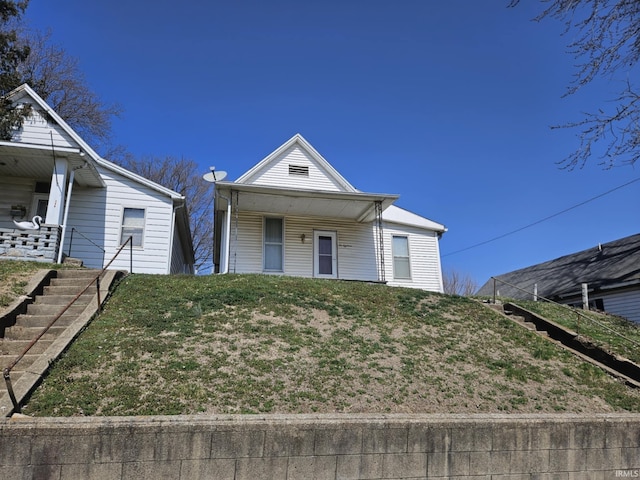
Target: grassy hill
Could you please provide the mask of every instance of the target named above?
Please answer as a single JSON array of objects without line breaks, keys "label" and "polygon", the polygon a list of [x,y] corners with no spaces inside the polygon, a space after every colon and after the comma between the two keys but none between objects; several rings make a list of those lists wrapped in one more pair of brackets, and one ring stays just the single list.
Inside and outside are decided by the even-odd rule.
[{"label": "grassy hill", "polygon": [[640,391],[628,387],[599,370],[470,299],[370,284],[257,275],[191,276],[162,276],[134,275],[124,279],[104,309],[52,369],[23,412],[35,416],[179,414],[218,413],[404,412],[417,413],[579,412],[640,411]]}]

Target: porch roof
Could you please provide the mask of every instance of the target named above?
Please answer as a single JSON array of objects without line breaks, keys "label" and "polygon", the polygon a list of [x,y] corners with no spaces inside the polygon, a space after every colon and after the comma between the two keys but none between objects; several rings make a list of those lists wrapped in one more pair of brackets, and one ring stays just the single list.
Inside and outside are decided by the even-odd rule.
[{"label": "porch roof", "polygon": [[0,141],[0,176],[7,177],[20,177],[33,178],[47,181],[51,179],[54,166],[54,157],[67,159],[70,169],[76,169],[75,180],[78,185],[92,187],[105,187],[104,183],[91,159],[81,149],[56,146],[54,151],[51,147],[39,145]]},{"label": "porch roof", "polygon": [[400,196],[393,194],[382,194],[358,192],[336,192],[282,188],[260,185],[250,185],[231,182],[217,182],[215,187],[217,196],[216,205],[217,210],[226,210],[228,201],[223,197],[230,198],[231,191],[238,192],[238,201],[237,206],[239,211],[250,211],[271,214],[327,217],[347,219],[363,222],[373,221],[375,217],[375,202],[381,201],[382,211],[395,202]]}]

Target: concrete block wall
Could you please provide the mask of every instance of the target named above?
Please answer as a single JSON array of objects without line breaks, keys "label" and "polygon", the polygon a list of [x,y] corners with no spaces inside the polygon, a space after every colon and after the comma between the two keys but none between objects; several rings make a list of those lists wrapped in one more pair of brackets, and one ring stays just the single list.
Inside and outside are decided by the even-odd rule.
[{"label": "concrete block wall", "polygon": [[65,418],[13,418],[0,421],[0,478],[73,480],[78,479],[118,480],[173,479],[186,480],[209,479],[249,480],[344,479],[538,479],[607,479],[640,477],[640,415],[608,415],[316,415],[128,417]]},{"label": "concrete block wall", "polygon": [[57,258],[60,241],[61,227],[57,225],[48,225],[42,224],[40,230],[24,230],[0,228],[0,256],[14,259],[27,260],[37,260],[54,262]]}]

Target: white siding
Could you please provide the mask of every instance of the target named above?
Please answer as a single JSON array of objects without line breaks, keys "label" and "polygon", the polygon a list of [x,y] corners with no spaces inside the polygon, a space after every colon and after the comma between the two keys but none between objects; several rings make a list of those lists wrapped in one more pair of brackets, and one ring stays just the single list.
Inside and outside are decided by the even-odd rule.
[{"label": "white siding", "polygon": [[[394,224],[384,224],[385,277],[389,285],[424,289],[429,291],[442,292],[443,290],[438,236],[436,232]],[[410,259],[411,279],[394,279],[393,269],[392,239],[393,235],[408,236]]]},{"label": "white siding", "polygon": [[[246,183],[260,185],[281,187],[284,185],[293,189],[302,189],[332,191],[343,191],[344,189],[340,187],[324,169],[305,150],[301,149],[299,145],[294,145],[276,159],[266,168],[262,170]],[[309,171],[308,177],[289,174],[289,165],[307,167]]]},{"label": "white siding", "polygon": [[635,322],[640,323],[640,290],[632,290],[623,292],[615,293],[605,296],[593,298],[603,298],[604,308],[605,312],[617,315],[628,319]]},{"label": "white siding", "polygon": [[[284,254],[284,275],[307,277],[313,277],[313,230],[335,231],[337,235],[337,256],[338,279],[377,281],[377,275],[374,236],[371,224],[360,224],[332,219],[298,217],[286,216],[284,220],[285,239]],[[242,213],[238,214],[237,248],[232,248],[230,256],[230,273],[262,273],[262,232],[264,215],[257,213]],[[231,221],[232,247],[236,238],[235,217]],[[301,239],[302,234],[306,236],[303,244]]]},{"label": "white siding", "polygon": [[25,218],[17,218],[18,221],[27,220],[31,220],[31,207],[35,181],[30,179],[14,177],[8,178],[0,178],[0,192],[3,192],[0,196],[0,211],[4,213],[0,218],[0,228],[16,228],[9,214],[12,205],[22,205],[26,207],[26,214]]},{"label": "white siding", "polygon": [[40,111],[38,105],[30,99],[26,97],[21,101],[31,103],[32,107],[32,115],[24,121],[22,128],[15,133],[13,137],[13,141],[29,144],[43,145],[51,148],[53,139],[53,145],[57,147],[66,147],[75,148],[79,146],[58,124],[48,121],[45,113]]},{"label": "white siding", "polygon": [[[151,189],[111,171],[100,168],[100,174],[107,185],[105,189],[75,188],[72,194],[64,252],[68,253],[68,244],[71,228],[74,227],[98,245],[106,250],[105,263],[109,261],[120,246],[121,225],[123,208],[141,208],[145,210],[145,223],[143,247],[133,247],[133,273],[168,273],[168,259],[171,237],[172,202],[169,198]],[[102,253],[97,247],[75,234],[70,256],[83,259],[87,267],[102,268]],[[129,270],[129,247],[127,246],[110,268]]]},{"label": "white siding", "polygon": [[[287,216],[284,220],[285,239],[284,254],[284,275],[307,277],[313,277],[313,230],[335,231],[337,235],[337,260],[338,278],[352,280],[377,281],[378,277],[376,245],[377,241],[376,229],[372,223],[357,223],[326,218],[314,218]],[[435,232],[403,226],[388,224],[384,226],[385,266],[385,279],[389,285],[410,287],[439,292],[443,292],[438,237]],[[259,213],[239,212],[236,231],[235,215],[231,223],[232,245],[229,268],[230,273],[261,273],[263,253],[263,215]],[[394,280],[393,275],[392,235],[406,235],[409,240],[411,271],[412,278],[408,280]],[[304,244],[300,237],[305,234]]]}]

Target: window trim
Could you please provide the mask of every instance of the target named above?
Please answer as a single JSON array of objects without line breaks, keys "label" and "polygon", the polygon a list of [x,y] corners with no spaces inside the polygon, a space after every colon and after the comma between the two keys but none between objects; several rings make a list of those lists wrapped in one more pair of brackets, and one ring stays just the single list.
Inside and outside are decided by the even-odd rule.
[{"label": "window trim", "polygon": [[147,215],[146,216],[147,210],[145,207],[133,206],[123,206],[121,211],[120,232],[119,244],[120,246],[124,245],[126,239],[123,238],[124,229],[125,213],[126,210],[139,210],[143,212],[143,223],[141,235],[141,244],[137,245],[132,242],[132,247],[138,249],[144,249]]},{"label": "window trim", "polygon": [[[392,235],[392,250],[393,272],[393,276],[395,280],[412,280],[411,257],[410,244],[409,239],[409,235]],[[397,272],[396,263],[396,259],[406,259],[408,267],[408,276],[399,276]],[[395,248],[395,238],[402,238],[406,240],[406,245],[407,255],[398,255]]]},{"label": "window trim", "polygon": [[[285,267],[285,221],[284,217],[272,216],[264,216],[262,223],[262,248],[263,252],[262,259],[262,270],[266,273],[284,273]],[[281,251],[281,262],[280,269],[274,269],[266,267],[267,254],[266,227],[267,220],[280,220],[281,224],[281,236],[282,240],[281,243],[270,242],[269,245],[280,245]]]}]

